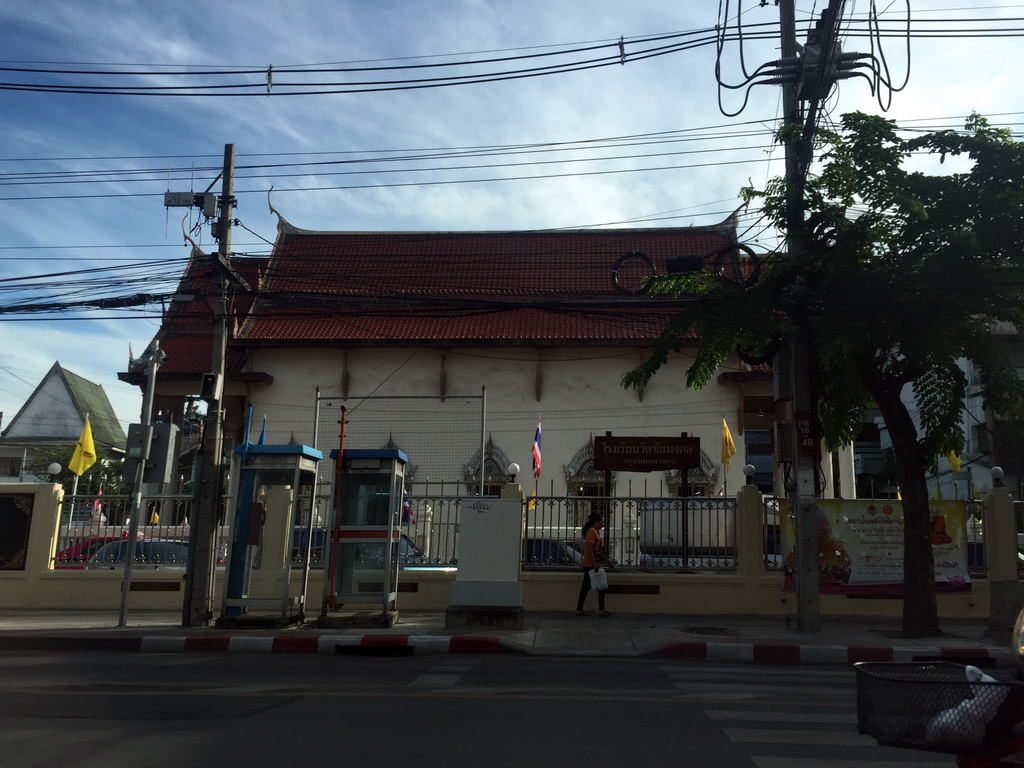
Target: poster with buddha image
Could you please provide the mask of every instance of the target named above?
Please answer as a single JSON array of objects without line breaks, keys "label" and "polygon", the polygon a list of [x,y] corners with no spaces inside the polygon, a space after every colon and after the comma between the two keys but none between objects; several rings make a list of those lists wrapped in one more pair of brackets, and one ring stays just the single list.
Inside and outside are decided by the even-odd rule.
[{"label": "poster with buddha image", "polygon": [[[902,591],[903,571],[903,508],[900,500],[839,500],[817,499],[815,516],[820,592],[827,593],[899,595]],[[933,500],[929,502],[931,514],[930,538],[934,554],[936,586],[939,591],[948,592],[970,591],[971,585],[967,567],[966,504],[958,500]],[[796,539],[794,522],[788,503],[781,504],[780,529],[784,555],[783,566],[785,590],[795,590],[796,556]]]}]

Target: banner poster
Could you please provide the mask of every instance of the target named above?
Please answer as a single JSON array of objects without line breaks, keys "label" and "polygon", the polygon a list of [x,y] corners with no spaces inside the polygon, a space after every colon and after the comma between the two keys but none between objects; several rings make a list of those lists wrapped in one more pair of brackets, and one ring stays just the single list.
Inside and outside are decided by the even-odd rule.
[{"label": "banner poster", "polygon": [[[817,499],[816,504],[816,531],[821,593],[901,595],[903,587],[903,508],[900,500],[845,500]],[[936,587],[939,592],[963,592],[971,589],[967,566],[966,523],[966,504],[961,500],[930,500],[931,515],[930,536],[934,554]],[[795,591],[795,527],[788,500],[780,499],[780,531],[783,553],[784,589]]]}]

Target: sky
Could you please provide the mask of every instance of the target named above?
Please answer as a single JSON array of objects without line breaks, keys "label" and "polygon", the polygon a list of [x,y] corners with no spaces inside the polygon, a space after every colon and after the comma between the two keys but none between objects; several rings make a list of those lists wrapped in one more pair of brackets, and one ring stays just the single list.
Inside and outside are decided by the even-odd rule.
[{"label": "sky", "polygon": [[[617,226],[696,226],[720,223],[740,205],[738,190],[782,173],[782,152],[771,144],[782,106],[779,86],[746,82],[758,66],[778,58],[778,9],[774,2],[669,2],[665,0],[319,0],[146,3],[129,0],[6,0],[0,7],[0,410],[6,427],[54,362],[104,387],[123,426],[139,420],[141,392],[116,378],[145,348],[158,328],[162,302],[128,308],[65,306],[83,301],[146,294],[170,296],[189,253],[183,229],[208,253],[217,247],[197,211],[164,207],[164,192],[217,191],[226,143],[236,151],[234,254],[267,254],[278,227],[267,200],[292,224],[306,229],[344,231],[504,230]],[[891,87],[857,78],[840,82],[825,104],[826,123],[854,109],[888,116],[907,128],[958,128],[973,110],[1019,132],[1024,118],[1024,94],[1014,81],[1024,32],[1024,3],[986,1],[874,2],[847,0],[842,28],[844,52],[874,52]],[[757,249],[773,243],[755,210],[740,218],[740,239]],[[827,0],[796,0],[799,41]],[[873,8],[882,34],[869,36]],[[730,38],[717,45],[716,26]]]}]

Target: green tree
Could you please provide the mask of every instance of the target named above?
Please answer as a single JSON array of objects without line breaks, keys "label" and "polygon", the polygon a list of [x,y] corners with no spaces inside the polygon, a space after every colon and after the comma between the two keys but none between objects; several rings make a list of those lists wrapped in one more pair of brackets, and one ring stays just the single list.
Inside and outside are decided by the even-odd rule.
[{"label": "green tree", "polygon": [[[94,493],[100,488],[108,495],[128,492],[128,486],[123,483],[121,476],[122,457],[116,453],[99,449],[97,460],[79,479],[79,493]],[[55,462],[61,466],[61,471],[55,479],[63,486],[65,493],[70,494],[74,483],[74,474],[67,468],[74,452],[74,445],[49,448],[43,455],[31,460],[27,463],[26,470],[36,476],[44,478],[48,477],[48,467]]]},{"label": "green tree", "polygon": [[[794,258],[769,253],[756,283],[740,286],[709,271],[658,277],[652,290],[678,295],[691,294],[694,300],[672,318],[643,364],[623,376],[626,387],[647,383],[672,352],[696,336],[699,346],[687,373],[687,386],[699,390],[736,348],[768,353],[773,343],[790,337],[796,320],[810,324],[812,393],[827,444],[832,449],[851,443],[860,428],[862,408],[877,405],[892,439],[905,517],[903,634],[918,637],[939,634],[931,547],[928,541],[929,514],[926,473],[936,456],[963,449],[962,420],[967,379],[956,361],[970,359],[980,372],[986,406],[1008,415],[1024,413],[1024,387],[992,329],[995,322],[1024,326],[1024,145],[975,114],[961,131],[942,131],[902,140],[893,121],[854,112],[843,117],[841,130],[818,133],[819,172],[808,176],[802,190],[805,215],[800,232],[787,232],[787,183],[777,178],[763,190],[743,189],[746,199],[761,201],[766,218],[785,235],[801,239],[805,246]],[[907,166],[921,164],[923,158],[944,162],[954,158],[959,171],[930,174]],[[902,396],[909,387],[918,413],[916,421]],[[779,141],[793,140],[794,131],[781,130]]]}]

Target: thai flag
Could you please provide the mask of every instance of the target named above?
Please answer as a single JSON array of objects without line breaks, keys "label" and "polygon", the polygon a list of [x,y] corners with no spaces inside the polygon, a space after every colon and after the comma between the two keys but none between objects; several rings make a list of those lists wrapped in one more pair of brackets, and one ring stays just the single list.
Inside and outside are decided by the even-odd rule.
[{"label": "thai flag", "polygon": [[541,419],[538,422],[532,447],[533,467],[533,476],[536,480],[540,478],[542,469],[541,444]]},{"label": "thai flag", "polygon": [[407,489],[403,489],[402,520],[402,524],[416,525],[416,521],[414,515],[411,505],[409,495]]}]

